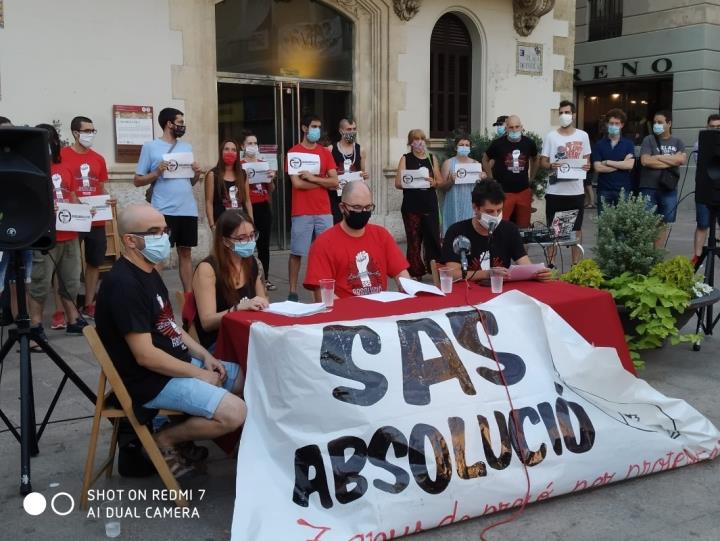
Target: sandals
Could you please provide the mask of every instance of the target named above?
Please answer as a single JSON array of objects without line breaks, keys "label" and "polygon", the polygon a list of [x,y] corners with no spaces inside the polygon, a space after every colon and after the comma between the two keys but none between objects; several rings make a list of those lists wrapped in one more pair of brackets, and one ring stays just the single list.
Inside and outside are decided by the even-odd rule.
[{"label": "sandals", "polygon": [[273,291],[277,290],[277,286],[268,280],[268,281],[265,282],[265,287],[267,291]]},{"label": "sandals", "polygon": [[193,466],[187,464],[178,450],[174,447],[167,447],[165,448],[160,448],[161,454],[173,476],[178,480],[188,476],[194,472]]}]

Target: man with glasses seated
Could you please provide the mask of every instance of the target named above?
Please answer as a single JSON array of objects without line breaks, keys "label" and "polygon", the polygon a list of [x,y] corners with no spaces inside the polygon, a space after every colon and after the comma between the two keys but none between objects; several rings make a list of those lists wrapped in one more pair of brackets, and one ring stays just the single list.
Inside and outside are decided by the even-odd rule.
[{"label": "man with glasses seated", "polygon": [[387,290],[387,276],[396,279],[401,276],[409,278],[408,263],[391,235],[385,228],[368,222],[375,207],[369,187],[362,181],[354,181],[345,185],[339,207],[343,217],[342,221],[323,233],[315,240],[310,249],[304,287],[314,291],[315,300],[319,303],[321,296],[318,283],[322,279],[335,279],[335,296],[341,298],[373,294]]},{"label": "man with glasses seated", "polygon": [[124,253],[104,278],[98,293],[96,319],[97,331],[133,401],[135,409],[141,406],[151,410],[166,408],[186,412],[190,417],[181,423],[173,423],[153,435],[171,471],[177,478],[192,472],[193,468],[179,452],[177,446],[195,440],[212,439],[235,430],[243,424],[247,413],[244,401],[240,397],[245,379],[237,364],[219,361],[185,332],[175,321],[167,289],[155,266],[169,256],[170,249],[169,234],[164,216],[149,205],[130,205],[119,215],[119,229]]},{"label": "man with glasses seated", "polygon": [[[75,194],[79,197],[106,195],[105,183],[108,179],[108,173],[104,157],[92,149],[97,132],[91,119],[84,116],[77,116],[72,119],[70,127],[74,140],[73,144],[62,148],[60,154],[62,164],[69,170],[73,177],[75,186]],[[80,239],[84,247],[85,269],[84,273],[85,283],[84,307],[81,312],[84,317],[93,318],[95,309],[95,297],[100,275],[99,267],[103,264],[107,248],[107,242],[105,230],[106,221],[93,221],[91,231],[80,235]],[[56,311],[53,316],[52,329],[61,329],[66,327],[65,314]],[[115,206],[115,198],[109,198],[107,203]]]}]

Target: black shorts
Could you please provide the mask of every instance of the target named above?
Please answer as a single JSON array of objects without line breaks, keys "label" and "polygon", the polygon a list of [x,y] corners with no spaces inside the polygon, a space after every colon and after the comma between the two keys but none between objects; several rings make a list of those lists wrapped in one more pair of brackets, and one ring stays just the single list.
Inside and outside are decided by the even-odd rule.
[{"label": "black shorts", "polygon": [[573,229],[573,231],[580,231],[582,227],[584,212],[585,194],[568,196],[562,195],[546,194],[545,198],[546,202],[546,218],[548,227],[551,223],[556,212],[571,210],[579,210]]},{"label": "black shorts", "polygon": [[170,237],[171,246],[186,247],[195,247],[198,243],[198,218],[194,216],[178,216],[164,215],[166,224],[171,230]]},{"label": "black shorts", "polygon": [[101,266],[104,262],[107,246],[106,230],[104,225],[97,227],[92,227],[90,231],[80,234],[80,240],[83,244],[84,248],[84,255],[86,264],[96,268]]}]

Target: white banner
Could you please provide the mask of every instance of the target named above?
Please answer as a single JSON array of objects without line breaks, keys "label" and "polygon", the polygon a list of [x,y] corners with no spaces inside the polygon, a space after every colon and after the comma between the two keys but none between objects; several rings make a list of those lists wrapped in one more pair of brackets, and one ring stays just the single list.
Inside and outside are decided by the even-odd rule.
[{"label": "white banner", "polygon": [[466,164],[458,164],[455,169],[455,184],[475,184],[481,180],[482,166],[478,163],[470,163]]},{"label": "white banner", "polygon": [[57,202],[56,223],[56,230],[61,231],[84,232],[90,232],[92,225],[91,206],[86,204],[77,204]]},{"label": "white banner", "polygon": [[403,189],[426,189],[430,187],[430,183],[427,179],[429,176],[429,170],[425,167],[421,167],[420,169],[414,170],[402,170],[401,175],[401,183]]},{"label": "white banner", "polygon": [[258,161],[256,162],[246,162],[242,164],[242,168],[245,170],[250,184],[269,183],[268,176],[269,166],[268,162],[262,161]]},{"label": "white banner", "polygon": [[346,172],[338,176],[338,187],[336,190],[338,196],[342,196],[343,189],[346,184],[350,182],[359,181],[363,181],[362,172],[358,171],[353,172]]},{"label": "white banner", "polygon": [[588,173],[581,168],[587,163],[587,159],[562,159],[557,162],[561,164],[557,171],[557,179],[585,179]]},{"label": "white banner", "polygon": [[95,209],[95,214],[93,217],[93,222],[112,220],[112,207],[107,203],[111,195],[105,194],[104,195],[92,196],[83,196],[78,199],[83,203],[90,206]]},{"label": "white banner", "polygon": [[521,505],[527,486],[520,457],[526,462],[531,483],[529,503],[717,457],[720,450],[720,432],[703,416],[682,400],[667,398],[624,370],[614,349],[592,347],[549,307],[513,290],[480,306],[513,403],[511,407],[477,310],[467,307],[359,321],[277,327],[256,323],[251,328],[245,396],[249,412],[239,451],[232,539],[260,541],[292,540],[347,541],[390,539]]},{"label": "white banner", "polygon": [[178,178],[184,179],[187,178],[193,178],[195,174],[192,168],[192,164],[194,161],[193,152],[176,152],[168,154],[162,154],[163,161],[168,162],[167,170],[163,172],[163,179]]},{"label": "white banner", "polygon": [[301,172],[305,171],[315,175],[320,175],[320,165],[321,167],[320,157],[318,154],[295,152],[291,152],[287,154],[288,166],[288,174],[293,175],[297,175]]}]

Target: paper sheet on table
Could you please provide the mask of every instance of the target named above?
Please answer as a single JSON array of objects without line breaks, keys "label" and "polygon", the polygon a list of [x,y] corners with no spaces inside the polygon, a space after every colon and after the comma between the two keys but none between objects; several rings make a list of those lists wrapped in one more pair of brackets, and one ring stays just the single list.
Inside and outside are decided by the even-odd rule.
[{"label": "paper sheet on table", "polygon": [[510,281],[518,281],[534,279],[536,273],[546,268],[545,265],[541,263],[536,264],[522,265],[511,265],[509,269],[510,274],[507,280]]},{"label": "paper sheet on table", "polygon": [[311,303],[309,304],[291,301],[284,301],[282,302],[270,303],[269,307],[263,311],[286,316],[296,317],[309,316],[324,311],[326,308],[324,303]]},{"label": "paper sheet on table", "polygon": [[111,195],[105,194],[104,195],[92,196],[82,196],[78,198],[82,203],[92,206],[96,212],[93,218],[93,222],[112,220],[112,208],[107,203],[107,202]]},{"label": "paper sheet on table", "polygon": [[90,232],[92,224],[91,207],[85,204],[76,204],[57,202],[56,225],[56,231]]},{"label": "paper sheet on table", "polygon": [[403,170],[401,174],[401,183],[403,189],[426,189],[430,187],[430,182],[425,178],[429,177],[429,172],[426,167],[422,167],[416,170]]},{"label": "paper sheet on table", "polygon": [[245,170],[250,184],[268,183],[268,172],[270,168],[268,162],[259,161],[257,162],[247,162],[241,165],[244,170]]},{"label": "paper sheet on table", "polygon": [[420,282],[409,278],[399,277],[399,281],[401,286],[406,293],[413,296],[420,292],[433,294],[442,296],[446,296],[440,289],[433,285]]},{"label": "paper sheet on table", "polygon": [[162,160],[168,162],[168,168],[162,175],[164,179],[181,178],[192,178],[196,175],[192,168],[192,164],[194,160],[192,152],[177,152],[179,153],[162,154]]},{"label": "paper sheet on table", "polygon": [[481,164],[477,163],[470,163],[468,164],[458,164],[455,169],[455,184],[474,184],[480,181],[482,169]]},{"label": "paper sheet on table", "polygon": [[557,161],[561,164],[557,171],[557,179],[585,179],[587,174],[588,173],[581,168],[588,162],[584,159],[562,159]]},{"label": "paper sheet on table", "polygon": [[358,181],[363,181],[362,173],[358,171],[344,173],[338,176],[339,185],[336,190],[338,196],[342,196],[343,187],[349,182]]},{"label": "paper sheet on table", "polygon": [[303,171],[305,171],[318,176],[320,172],[320,156],[316,154],[296,152],[291,152],[287,154],[288,174],[292,175],[296,175]]},{"label": "paper sheet on table", "polygon": [[386,291],[384,292],[361,296],[357,297],[363,299],[385,303],[392,302],[409,299],[413,298],[413,296],[408,294],[394,291]]}]

